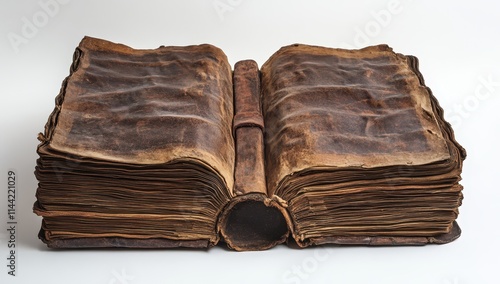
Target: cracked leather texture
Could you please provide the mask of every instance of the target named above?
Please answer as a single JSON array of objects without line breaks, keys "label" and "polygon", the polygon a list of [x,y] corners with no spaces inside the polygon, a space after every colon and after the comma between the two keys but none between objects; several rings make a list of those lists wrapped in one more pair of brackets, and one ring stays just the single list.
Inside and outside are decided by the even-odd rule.
[{"label": "cracked leather texture", "polygon": [[380,237],[425,237],[451,233],[462,198],[459,182],[465,151],[454,139],[450,125],[444,121],[442,111],[436,99],[425,85],[415,57],[395,53],[385,44],[357,50],[336,49],[296,44],[282,48],[262,66],[262,100],[266,129],[265,143],[266,171],[269,194],[277,195],[288,202],[288,210],[293,221],[292,235],[299,245],[327,243],[360,243],[358,238],[376,239]]},{"label": "cracked leather texture", "polygon": [[98,39],[85,37],[76,49],[70,74],[64,81],[53,112],[48,119],[44,133],[39,135],[38,159],[35,173],[39,183],[34,211],[43,218],[39,237],[51,248],[93,248],[112,247],[157,248],[187,247],[204,248],[216,245],[221,237],[234,250],[263,250],[287,241],[296,243],[301,247],[326,244],[381,245],[418,245],[449,242],[461,236],[456,220],[462,199],[461,173],[466,151],[455,141],[452,127],[444,120],[442,109],[420,74],[416,57],[395,53],[385,44],[357,50],[347,50],[295,44],[281,48],[259,69],[256,62],[249,60],[238,62],[233,73],[221,49],[207,45],[140,50]]},{"label": "cracked leather texture", "polygon": [[179,47],[162,47],[152,50],[140,50],[94,38],[85,37],[76,50],[70,76],[64,80],[60,95],[56,99],[56,107],[48,121],[38,149],[40,157],[37,163],[36,174],[39,184],[34,211],[43,217],[41,238],[53,247],[101,247],[106,245],[131,247],[158,246],[210,246],[217,243],[216,220],[220,210],[228,202],[233,187],[234,147],[231,130],[233,115],[232,73],[225,54],[219,49],[210,45]]}]

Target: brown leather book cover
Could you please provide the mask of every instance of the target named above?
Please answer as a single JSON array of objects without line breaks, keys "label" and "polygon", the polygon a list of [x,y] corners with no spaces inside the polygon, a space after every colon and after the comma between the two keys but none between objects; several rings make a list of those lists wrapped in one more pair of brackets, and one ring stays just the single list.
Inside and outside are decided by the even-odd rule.
[{"label": "brown leather book cover", "polygon": [[451,242],[461,234],[455,221],[462,198],[462,188],[459,183],[465,151],[455,140],[451,127],[443,118],[443,111],[419,72],[417,58],[394,53],[386,44],[357,50],[336,49],[296,44],[279,49],[260,69],[252,59],[238,62],[232,72],[226,57],[220,49],[207,45],[139,50],[86,36],[76,50],[70,74],[65,80],[38,146],[39,157],[35,173],[39,182],[34,212],[43,217],[40,238],[52,248],[116,247],[157,248],[179,247],[210,247],[222,240],[235,250],[256,250],[267,249],[286,241],[295,242],[301,247],[328,243],[372,245],[414,245]]},{"label": "brown leather book cover", "polygon": [[52,247],[78,246],[131,246],[135,247],[182,246],[206,247],[216,244],[219,238],[216,229],[217,216],[232,195],[234,162],[234,144],[231,131],[233,115],[232,71],[222,50],[210,45],[183,47],[163,47],[153,50],[138,50],[99,39],[85,37],[76,50],[70,75],[64,82],[53,113],[50,117],[38,148],[39,156],[36,173],[39,182],[35,212],[43,217],[42,238]]},{"label": "brown leather book cover", "polygon": [[300,45],[283,47],[262,66],[262,101],[266,130],[266,174],[269,194],[280,196],[286,203],[293,224],[291,234],[300,246],[328,243],[343,243],[388,244],[437,242],[443,238],[448,239],[450,233],[456,235],[459,231],[454,224],[462,198],[462,187],[458,184],[465,152],[455,141],[450,125],[444,121],[442,111],[436,99],[425,85],[416,58],[395,53],[386,45],[373,46],[358,50],[349,50]]}]

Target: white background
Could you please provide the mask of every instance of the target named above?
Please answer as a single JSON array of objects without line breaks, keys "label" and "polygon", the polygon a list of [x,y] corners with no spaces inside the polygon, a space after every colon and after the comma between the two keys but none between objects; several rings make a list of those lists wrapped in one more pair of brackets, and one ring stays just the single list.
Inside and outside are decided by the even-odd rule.
[{"label": "white background", "polygon": [[[399,0],[363,1],[283,1],[279,2],[239,0],[175,1],[66,1],[47,0],[25,1],[3,0],[0,5],[0,144],[1,157],[0,178],[0,283],[109,283],[124,284],[157,283],[424,283],[437,284],[500,283],[500,248],[498,170],[496,166],[500,157],[498,147],[500,112],[500,70],[499,3],[492,1],[423,1]],[[64,77],[68,75],[73,51],[85,34],[126,44],[136,48],[155,48],[161,45],[182,45],[210,43],[223,49],[232,64],[241,59],[255,59],[260,65],[282,46],[294,43],[353,48],[387,42],[396,52],[415,55],[420,59],[420,68],[429,86],[445,109],[446,117],[453,125],[458,140],[468,151],[462,176],[465,197],[458,221],[463,231],[461,238],[447,245],[418,247],[327,247],[298,250],[280,246],[268,251],[237,253],[218,247],[207,250],[50,250],[36,238],[41,219],[31,212],[37,184],[33,174],[36,159],[37,133],[42,131]],[[7,169],[16,169],[18,178],[17,213],[18,220],[16,277],[7,275]]]}]

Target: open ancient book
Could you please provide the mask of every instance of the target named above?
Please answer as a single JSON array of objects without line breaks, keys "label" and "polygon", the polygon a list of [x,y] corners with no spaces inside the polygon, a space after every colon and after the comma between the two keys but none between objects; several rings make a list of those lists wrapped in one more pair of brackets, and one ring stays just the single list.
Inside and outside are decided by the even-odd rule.
[{"label": "open ancient book", "polygon": [[233,71],[223,51],[213,46],[160,47],[150,50],[139,50],[95,38],[85,37],[76,49],[69,75],[64,81],[54,109],[39,140],[36,174],[39,184],[34,212],[43,217],[40,238],[51,248],[117,247],[152,248],[185,247],[209,248],[222,240],[231,248],[238,250],[267,249],[284,242],[295,242],[301,247],[324,244],[407,245],[450,242],[461,234],[455,221],[462,198],[462,187],[459,183],[465,151],[455,140],[451,127],[443,118],[443,111],[422,78],[416,58],[395,53],[385,44],[357,50],[346,50],[296,44],[280,48],[260,69],[252,59],[236,63]]}]

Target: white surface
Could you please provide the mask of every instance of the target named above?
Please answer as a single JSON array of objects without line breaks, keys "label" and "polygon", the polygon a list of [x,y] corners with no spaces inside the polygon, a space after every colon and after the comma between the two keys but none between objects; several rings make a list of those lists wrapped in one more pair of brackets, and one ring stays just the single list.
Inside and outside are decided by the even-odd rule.
[{"label": "white surface", "polygon": [[[493,1],[390,1],[283,1],[279,2],[239,0],[175,1],[63,1],[45,11],[42,4],[52,0],[10,1],[0,3],[0,92],[2,100],[0,115],[1,134],[0,201],[0,283],[216,283],[433,283],[437,284],[500,283],[498,268],[500,263],[499,194],[497,187],[499,151],[498,142],[500,114],[500,39],[498,35],[500,5]],[[386,42],[400,53],[417,55],[427,84],[438,98],[454,128],[458,141],[469,151],[463,173],[464,201],[458,221],[463,231],[462,237],[453,243],[441,246],[409,247],[332,247],[295,250],[282,246],[263,252],[234,253],[219,247],[206,251],[178,250],[118,250],[56,251],[47,249],[37,238],[41,219],[30,211],[35,200],[36,181],[33,173],[36,159],[37,133],[42,131],[64,77],[68,75],[73,51],[84,35],[99,37],[139,48],[154,48],[161,45],[181,45],[211,43],[223,49],[232,64],[239,60],[251,58],[261,64],[282,45],[301,43],[337,47],[355,47]],[[18,177],[17,216],[19,220],[17,242],[17,277],[7,275],[7,169],[16,169]],[[18,44],[10,42],[13,37],[24,42]]]}]

